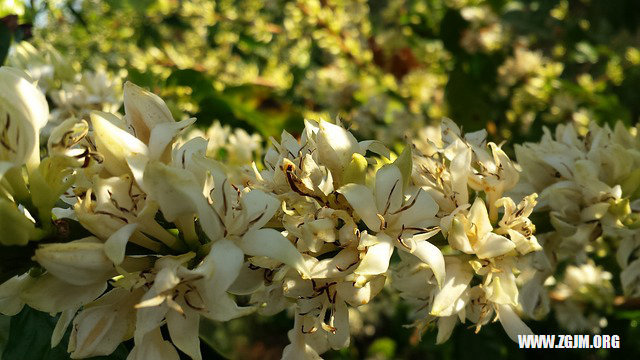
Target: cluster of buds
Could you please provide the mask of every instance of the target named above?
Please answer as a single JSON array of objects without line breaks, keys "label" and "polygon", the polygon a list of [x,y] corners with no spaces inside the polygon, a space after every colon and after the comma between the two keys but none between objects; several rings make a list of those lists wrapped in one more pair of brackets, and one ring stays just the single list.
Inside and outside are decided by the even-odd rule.
[{"label": "cluster of buds", "polygon": [[[546,214],[552,226],[551,231],[540,235],[545,251],[537,261],[541,275],[531,278],[527,286],[532,292],[525,307],[531,316],[538,317],[548,312],[551,300],[560,324],[574,331],[597,331],[606,324],[604,317],[613,305],[640,296],[640,172],[640,141],[637,128],[628,128],[619,122],[612,128],[591,123],[587,132],[581,135],[571,124],[558,126],[553,134],[546,129],[540,142],[516,145],[516,156],[524,172],[520,190],[540,192],[540,204],[536,210]],[[609,257],[610,263],[618,262],[619,268],[604,270],[595,264],[605,263]],[[611,272],[619,273],[621,287],[614,291]],[[566,269],[559,275],[556,269]]]},{"label": "cluster of buds", "polygon": [[[251,162],[256,145],[235,164],[218,161],[216,148],[234,146],[224,139],[216,145],[194,132],[184,135],[196,119],[175,121],[165,103],[157,96],[129,82],[124,85],[124,116],[93,110],[87,119],[68,118],[53,129],[47,143],[47,156],[41,161],[37,134],[48,118],[48,104],[39,89],[23,74],[13,68],[1,68],[0,82],[14,91],[0,95],[2,128],[3,211],[14,217],[0,238],[1,245],[24,245],[32,241],[41,241],[34,253],[32,270],[15,275],[0,285],[0,313],[16,315],[24,305],[60,316],[51,341],[55,347],[71,326],[68,349],[73,359],[111,354],[121,342],[131,339],[135,342],[128,359],[179,359],[178,350],[194,359],[201,359],[199,332],[200,318],[223,322],[255,312],[270,315],[288,309],[295,317],[283,359],[318,359],[323,352],[350,345],[349,310],[369,303],[390,281],[415,308],[419,327],[438,320],[440,343],[448,338],[457,321],[472,321],[478,329],[496,317],[511,337],[531,332],[519,317],[519,276],[534,272],[525,254],[540,250],[529,216],[536,203],[536,194],[528,195],[518,204],[503,195],[518,182],[518,171],[498,145],[485,143],[485,132],[464,135],[450,120],[444,120],[440,130],[396,155],[376,140],[359,141],[339,123],[307,121],[299,139],[286,132],[269,146],[261,163]],[[83,238],[61,241],[51,219],[79,223],[87,232]],[[259,143],[259,139],[238,141],[247,133],[235,133],[238,143]]]}]

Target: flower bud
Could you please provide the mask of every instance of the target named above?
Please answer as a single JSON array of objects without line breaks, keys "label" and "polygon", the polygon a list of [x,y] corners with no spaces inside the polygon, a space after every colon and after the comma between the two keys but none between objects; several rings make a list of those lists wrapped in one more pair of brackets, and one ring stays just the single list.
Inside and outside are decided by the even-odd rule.
[{"label": "flower bud", "polygon": [[90,237],[84,239],[67,243],[58,243],[42,245],[35,253],[34,259],[50,273],[55,276],[64,281],[74,285],[86,285],[105,281],[115,274],[113,265],[104,252],[104,244],[100,242],[88,242],[91,241],[100,241],[96,238]]},{"label": "flower bud", "polygon": [[319,154],[318,154],[320,162],[326,165],[331,171],[335,178],[340,179],[345,168],[351,160],[354,153],[359,153],[359,147],[356,138],[348,131],[342,127],[322,120],[319,124],[319,130],[317,135],[317,139]]},{"label": "flower bud", "polygon": [[608,209],[610,213],[614,215],[622,218],[630,214],[631,212],[630,203],[628,198],[624,199],[619,199],[611,201],[611,205]]},{"label": "flower bud", "polygon": [[127,123],[134,131],[136,137],[146,144],[149,144],[151,132],[156,125],[171,122],[175,122],[167,106],[161,98],[154,94],[130,82],[126,82],[124,86],[124,95],[125,119]]}]

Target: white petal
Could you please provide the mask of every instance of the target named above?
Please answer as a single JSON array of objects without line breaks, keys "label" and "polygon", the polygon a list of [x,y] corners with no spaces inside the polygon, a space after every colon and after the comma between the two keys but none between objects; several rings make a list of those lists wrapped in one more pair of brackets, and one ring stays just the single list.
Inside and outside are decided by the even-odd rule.
[{"label": "white petal", "polygon": [[129,167],[125,158],[138,154],[147,155],[147,146],[142,142],[124,130],[115,125],[119,120],[112,114],[93,111],[91,114],[91,121],[97,150],[103,155],[105,168],[113,175],[121,175],[129,172]]},{"label": "white petal", "polygon": [[4,66],[0,70],[0,81],[6,89],[10,89],[15,90],[3,92],[3,100],[6,100],[6,106],[12,106],[24,113],[35,129],[38,130],[45,126],[48,120],[49,110],[45,96],[37,87],[25,72],[18,69]]},{"label": "white petal", "polygon": [[523,255],[530,253],[530,252],[542,250],[541,246],[538,242],[535,236],[532,235],[527,238],[519,232],[511,229],[507,229],[510,236],[511,241],[515,244],[518,252]]},{"label": "white petal", "polygon": [[389,266],[389,262],[393,252],[394,246],[391,238],[382,232],[376,235],[378,240],[377,244],[367,247],[366,253],[358,266],[354,272],[361,275],[376,275],[386,273]]},{"label": "white petal", "polygon": [[506,304],[517,305],[519,293],[515,278],[512,272],[505,272],[510,269],[503,267],[499,273],[495,273],[490,283],[485,288],[486,298],[492,302],[498,304]]},{"label": "white petal", "polygon": [[367,304],[383,289],[386,279],[386,277],[382,275],[371,277],[362,287],[356,287],[354,283],[350,282],[340,282],[336,285],[336,289],[342,298],[350,305],[356,307]]},{"label": "white petal", "polygon": [[170,221],[173,221],[181,215],[197,213],[200,224],[210,240],[214,241],[222,237],[222,225],[219,219],[209,205],[202,193],[202,189],[192,173],[170,166],[157,162],[150,162],[146,167],[144,175],[144,182],[150,196],[158,202],[165,218]]},{"label": "white petal", "polygon": [[442,312],[456,302],[456,301],[468,287],[473,275],[469,266],[460,262],[456,259],[452,259],[447,262],[446,273],[444,284],[435,297],[432,306],[431,315],[438,316],[443,316]]},{"label": "white petal", "polygon": [[620,278],[623,290],[625,294],[631,297],[635,297],[640,296],[640,259],[636,259],[628,264],[627,268],[624,268],[620,275]]},{"label": "white petal", "polygon": [[244,261],[244,255],[241,249],[237,247],[234,243],[226,239],[223,239],[214,243],[211,247],[209,254],[197,268],[194,272],[205,275],[204,279],[198,281],[198,287],[200,288],[204,303],[205,311],[202,315],[210,319],[218,321],[228,321],[248,314],[256,310],[252,307],[239,307],[233,299],[227,294],[227,290],[237,278]]},{"label": "white petal", "polygon": [[439,206],[427,192],[422,189],[419,189],[415,196],[408,200],[407,203],[398,214],[398,219],[393,220],[394,228],[398,228],[404,225],[405,227],[418,226],[426,221],[435,220],[435,216],[439,210]]},{"label": "white petal", "polygon": [[477,236],[478,240],[482,239],[487,233],[491,232],[493,228],[490,221],[488,213],[487,208],[483,200],[478,196],[469,210],[468,221],[471,223],[470,226]]},{"label": "white petal", "polygon": [[141,302],[137,304],[136,319],[134,337],[136,344],[140,342],[150,333],[155,331],[160,328],[169,310],[168,306],[163,305],[159,306],[141,307],[137,307],[141,304],[151,299],[155,298],[157,293],[153,291],[149,291],[142,297]]},{"label": "white petal", "polygon": [[464,146],[451,162],[450,169],[451,175],[452,189],[456,201],[456,205],[459,206],[468,203],[468,177],[471,172],[471,162],[472,150]]},{"label": "white petal", "polygon": [[325,121],[320,121],[317,137],[318,156],[321,163],[325,164],[331,171],[336,179],[342,178],[342,172],[351,160],[352,154],[361,151],[356,139],[351,133],[339,125],[335,125]]},{"label": "white petal", "polygon": [[38,166],[40,159],[39,133],[48,120],[49,110],[45,96],[30,80],[26,74],[18,69],[7,67],[0,67],[0,86],[3,90],[0,94],[0,124],[4,130],[14,151],[9,153],[0,150],[0,160],[7,160],[17,165],[26,164],[29,171],[33,170]]},{"label": "white petal", "polygon": [[475,247],[477,256],[482,259],[492,258],[503,255],[514,249],[515,249],[516,245],[512,241],[505,237],[492,232],[487,234],[482,238],[478,242]]},{"label": "white petal", "polygon": [[313,279],[325,278],[341,277],[351,272],[355,269],[354,265],[358,263],[359,259],[359,254],[357,250],[352,247],[347,247],[338,252],[335,256],[317,262],[311,269],[311,274]]},{"label": "white petal", "polygon": [[60,342],[64,336],[69,325],[74,318],[76,314],[79,309],[77,308],[72,308],[62,312],[56,324],[53,332],[51,338],[51,348],[56,347]]},{"label": "white petal", "polygon": [[413,168],[413,161],[412,146],[406,146],[403,150],[393,163],[395,165],[399,168],[402,174],[403,182],[403,189],[407,189],[411,179]]},{"label": "white petal", "polygon": [[366,140],[358,143],[360,149],[359,152],[361,154],[365,154],[367,150],[374,153],[384,157],[388,159],[390,158],[390,151],[381,141],[375,140]]},{"label": "white petal", "polygon": [[275,214],[280,207],[280,201],[276,198],[260,190],[255,189],[244,195],[242,199],[247,213],[247,219],[250,225],[248,230],[256,230],[262,228]]},{"label": "white petal", "polygon": [[533,333],[529,327],[525,324],[513,310],[510,305],[497,305],[496,309],[498,314],[499,320],[508,336],[515,342],[519,341],[518,340],[518,335],[533,335]]},{"label": "white petal", "polygon": [[305,276],[309,277],[309,271],[304,263],[304,259],[293,244],[280,233],[273,229],[260,229],[249,232],[243,236],[241,243],[241,247],[246,254],[253,256],[265,256],[282,262],[294,268]]},{"label": "white petal", "polygon": [[335,304],[335,312],[333,315],[333,326],[335,329],[335,334],[328,333],[327,336],[331,348],[338,350],[349,346],[350,338],[349,313],[346,303],[342,300],[338,299]]},{"label": "white petal", "polygon": [[285,347],[282,357],[282,360],[322,360],[318,353],[308,344],[306,342],[307,337],[302,331],[302,321],[303,317],[300,315],[296,315],[294,327],[288,333],[288,337],[291,343]]},{"label": "white petal", "polygon": [[229,287],[228,292],[237,295],[249,295],[253,293],[259,289],[262,285],[264,281],[264,269],[259,269],[255,270],[251,268],[251,262],[246,262],[241,269],[239,274],[232,285]]},{"label": "white petal", "polygon": [[338,189],[339,193],[343,194],[356,213],[372,231],[379,231],[381,227],[381,221],[377,214],[377,210],[372,191],[366,186],[358,184],[348,184]]},{"label": "white petal", "polygon": [[205,201],[198,183],[193,175],[189,172],[157,162],[150,162],[146,167],[144,173],[144,182],[150,196],[157,201],[164,216],[169,221],[173,221],[181,215],[197,213],[198,208],[198,204]]},{"label": "white petal", "polygon": [[138,226],[135,222],[124,226],[117,231],[112,234],[107,240],[104,245],[104,251],[107,257],[116,265],[120,265],[124,259],[126,247],[127,243],[129,239],[136,230]]},{"label": "white petal", "polygon": [[428,265],[431,269],[434,275],[439,286],[442,287],[445,277],[445,263],[444,258],[441,251],[436,246],[425,240],[423,241],[419,241],[411,252],[422,261]]},{"label": "white petal", "polygon": [[167,325],[171,339],[171,340],[175,346],[194,360],[201,360],[202,358],[200,350],[199,327],[200,315],[194,311],[185,311],[184,316],[174,311],[170,311],[167,315]]},{"label": "white petal", "polygon": [[206,304],[207,308],[212,310],[201,314],[204,316],[215,321],[227,321],[248,315],[257,309],[254,307],[239,307],[233,299],[228,294],[224,294],[216,298],[208,300]]},{"label": "white petal", "polygon": [[437,322],[438,330],[436,344],[441,344],[447,341],[450,337],[454,329],[458,319],[457,315],[450,315],[452,316],[440,317]]},{"label": "white petal", "polygon": [[120,288],[116,288],[103,296],[79,313],[74,320],[68,350],[71,354],[71,358],[84,358],[111,354],[127,337],[134,323],[135,313],[133,306],[138,298],[127,290]]},{"label": "white petal", "polygon": [[358,153],[352,154],[352,160],[346,167],[343,173],[342,180],[342,184],[354,183],[361,184],[365,185],[368,163],[365,157]]},{"label": "white petal", "polygon": [[39,277],[25,289],[22,294],[23,301],[30,306],[38,310],[49,313],[57,313],[69,309],[79,307],[92,301],[100,296],[107,287],[107,282],[91,284],[80,286],[72,285],[57,278],[50,274],[44,274]]},{"label": "white petal", "polygon": [[4,176],[9,170],[13,169],[16,165],[14,163],[6,161],[0,161],[0,180],[2,180]]},{"label": "white petal", "polygon": [[137,343],[129,354],[126,360],[147,360],[151,359],[158,360],[180,360],[177,350],[170,342],[163,339],[159,328],[147,334]]},{"label": "white petal", "polygon": [[467,221],[462,214],[457,214],[459,215],[454,216],[449,230],[447,239],[449,243],[453,249],[459,250],[465,253],[470,254],[474,253],[474,250],[471,245],[470,241],[466,232],[464,221]]},{"label": "white petal", "polygon": [[25,274],[14,276],[0,285],[0,313],[4,315],[11,316],[17,315],[22,310],[24,303],[20,297],[22,290],[29,286],[35,279],[31,277],[28,273],[23,273]]},{"label": "white petal", "polygon": [[144,185],[144,172],[149,159],[146,155],[136,154],[126,157],[126,161],[128,165],[130,170],[133,175],[138,187],[146,193],[148,192]]},{"label": "white petal", "polygon": [[170,161],[170,157],[171,145],[175,140],[181,131],[194,123],[196,119],[193,118],[192,118],[178,122],[169,122],[156,125],[152,130],[149,142],[149,158],[152,160],[161,160],[166,162]]},{"label": "white petal", "polygon": [[205,285],[208,289],[207,294],[211,296],[216,296],[225,293],[230,286],[236,279],[244,263],[244,254],[242,250],[231,241],[226,239],[222,239],[213,243],[209,253],[198,267],[193,271],[206,277]]},{"label": "white petal", "polygon": [[403,178],[400,170],[396,165],[388,164],[380,168],[376,173],[375,186],[375,197],[377,209],[384,215],[396,212],[401,207],[403,199]]},{"label": "white petal", "polygon": [[134,130],[137,138],[141,140],[145,143],[149,143],[150,133],[157,125],[170,122],[175,122],[168,108],[162,99],[153,93],[149,92],[130,82],[126,82],[124,86],[124,103],[126,118],[129,124]]}]

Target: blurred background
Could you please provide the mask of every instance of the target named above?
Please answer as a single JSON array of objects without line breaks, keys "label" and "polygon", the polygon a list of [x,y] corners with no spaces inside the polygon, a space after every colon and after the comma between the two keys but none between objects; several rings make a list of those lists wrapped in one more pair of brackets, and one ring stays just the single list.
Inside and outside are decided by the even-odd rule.
[{"label": "blurred background", "polygon": [[[0,62],[40,71],[42,85],[54,104],[58,97],[76,95],[63,81],[87,70],[93,71],[83,78],[85,88],[102,100],[113,99],[117,111],[124,79],[149,88],[164,99],[177,119],[195,116],[203,129],[215,121],[264,136],[278,136],[283,129],[296,134],[303,128],[302,119],[341,119],[360,139],[377,138],[391,147],[446,115],[468,131],[487,129],[491,141],[507,141],[505,148],[510,153],[511,144],[538,140],[544,128],[571,122],[583,133],[590,122],[636,124],[640,114],[640,0],[546,0],[536,1],[482,0],[311,0],[307,1],[255,0],[109,0],[41,1],[0,0]],[[436,347],[434,330],[421,337],[407,325],[406,311],[395,296],[386,292],[374,303],[351,313],[353,336],[351,348],[325,355],[329,359],[498,358],[531,358],[539,356],[535,351],[519,351],[498,326],[486,326],[478,335],[460,325],[447,343]],[[288,342],[285,335],[293,320],[284,313],[272,318],[254,316],[224,324],[204,323],[202,333],[206,358],[277,359]],[[640,310],[621,309],[612,316],[605,333],[621,335],[622,349],[606,351],[567,350],[544,355],[583,358],[629,357],[640,354]],[[43,349],[43,359],[63,359],[67,352],[47,349],[48,335],[55,323],[45,315],[30,310],[11,320],[14,327],[35,320],[44,331],[30,339],[11,339],[2,359],[19,359],[25,349]],[[552,321],[529,323],[535,333],[562,333]],[[110,356],[110,360],[127,358],[125,349]],[[55,64],[55,76],[46,77],[49,65]]]}]

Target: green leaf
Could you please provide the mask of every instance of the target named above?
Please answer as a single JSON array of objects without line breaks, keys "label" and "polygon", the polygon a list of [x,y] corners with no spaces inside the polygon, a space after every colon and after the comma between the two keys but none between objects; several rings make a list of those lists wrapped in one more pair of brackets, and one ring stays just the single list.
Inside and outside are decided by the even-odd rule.
[{"label": "green leaf", "polygon": [[214,351],[213,357],[217,359],[229,359],[233,358],[237,349],[234,348],[234,343],[233,339],[239,335],[239,328],[242,328],[243,322],[240,320],[236,319],[226,323],[214,321],[201,317],[200,326],[200,339]]},{"label": "green leaf", "polygon": [[621,310],[614,313],[617,318],[623,319],[636,320],[640,320],[640,310]]},{"label": "green leaf", "polygon": [[0,21],[0,66],[3,65],[5,61],[8,54],[12,39],[12,34],[10,30],[7,25]]},{"label": "green leaf", "polygon": [[[70,358],[66,350],[68,344],[70,329],[68,329],[66,334],[59,345],[54,348],[50,348],[51,335],[55,326],[57,319],[45,313],[37,311],[26,306],[18,315],[11,318],[10,324],[8,341],[6,347],[2,356],[2,360],[25,360],[28,353],[28,359],[41,360],[66,360]],[[96,357],[91,359],[98,360],[125,360],[128,354],[126,347],[121,344],[111,355],[104,357]]]},{"label": "green leaf", "polygon": [[12,319],[8,316],[0,315],[0,356],[1,356],[5,348],[8,341],[10,325],[10,319]]}]

